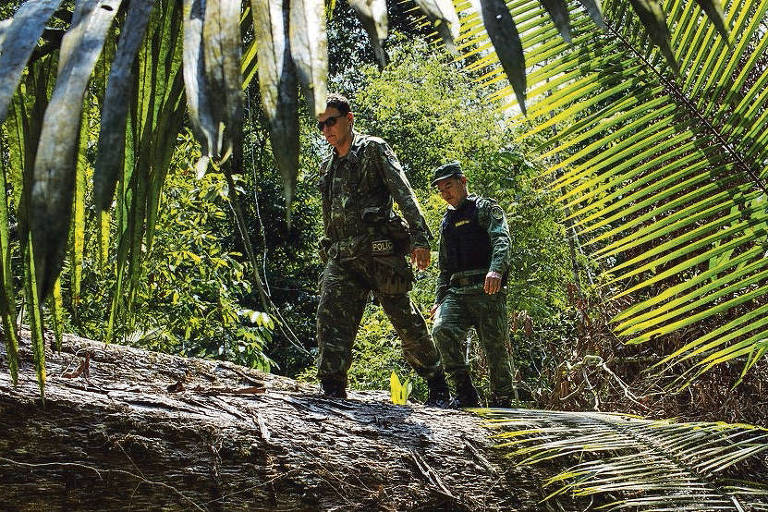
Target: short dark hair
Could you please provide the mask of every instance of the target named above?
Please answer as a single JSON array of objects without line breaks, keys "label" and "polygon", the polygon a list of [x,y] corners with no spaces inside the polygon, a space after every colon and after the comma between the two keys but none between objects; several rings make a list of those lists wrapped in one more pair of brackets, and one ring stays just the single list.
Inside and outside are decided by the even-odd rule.
[{"label": "short dark hair", "polygon": [[340,94],[336,93],[331,93],[327,95],[326,103],[326,107],[330,107],[335,108],[343,115],[345,115],[351,111],[350,101],[344,96]]}]

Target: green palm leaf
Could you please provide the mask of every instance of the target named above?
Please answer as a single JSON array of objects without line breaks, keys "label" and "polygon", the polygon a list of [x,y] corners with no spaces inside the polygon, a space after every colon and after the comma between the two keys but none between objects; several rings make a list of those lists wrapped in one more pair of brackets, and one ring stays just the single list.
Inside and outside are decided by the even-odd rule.
[{"label": "green palm leaf", "polygon": [[[11,256],[8,194],[4,194],[3,198],[0,198],[0,316],[3,328],[10,373],[15,385],[18,381],[18,334],[16,330],[16,310],[13,277],[11,269]],[[7,177],[8,167],[4,158],[0,164],[0,188],[4,193],[7,189]],[[0,154],[6,154],[2,142],[2,136],[0,136]]]},{"label": "green palm leaf", "polygon": [[73,26],[63,38],[56,86],[46,111],[35,161],[33,186],[30,197],[30,209],[36,213],[30,217],[30,227],[35,244],[36,270],[39,275],[36,281],[40,288],[39,295],[44,298],[49,292],[62,266],[69,227],[74,190],[77,142],[79,138],[83,99],[88,82],[104,43],[108,30],[120,4],[120,0],[111,0],[100,5],[90,2],[79,2],[74,14]]},{"label": "green palm leaf", "polygon": [[[694,352],[700,363],[694,372],[741,357],[749,367],[765,355],[757,329],[740,331],[759,320],[750,313],[765,306],[768,282],[763,260],[768,234],[766,227],[766,170],[768,114],[768,69],[765,58],[768,40],[764,27],[768,4],[759,1],[727,2],[722,17],[712,2],[632,1],[643,23],[631,17],[625,1],[605,2],[603,16],[607,29],[606,35],[584,33],[585,12],[573,16],[573,47],[524,44],[536,31],[519,29],[529,67],[533,58],[541,67],[528,75],[531,96],[544,97],[517,121],[527,126],[526,137],[547,137],[538,147],[538,161],[549,177],[551,190],[558,191],[579,239],[606,265],[609,294],[613,297],[634,297],[632,304],[615,318],[616,333],[629,343],[640,343],[722,318],[745,317],[720,344],[700,329],[701,342],[691,342],[663,364],[687,361]],[[664,70],[663,60],[676,63],[679,74]],[[513,91],[505,89],[495,95],[503,104]],[[527,11],[512,12],[520,27]],[[732,27],[732,46],[725,39],[725,27]],[[484,36],[478,32],[473,43],[481,46]]]},{"label": "green palm leaf", "polygon": [[488,419],[488,427],[494,431],[498,449],[508,452],[508,456],[526,466],[560,458],[570,467],[548,480],[547,486],[558,486],[546,499],[551,499],[559,494],[570,493],[576,496],[601,497],[604,502],[600,508],[607,510],[629,509],[638,511],[681,510],[768,510],[768,488],[764,484],[739,479],[747,461],[762,465],[760,455],[768,451],[768,430],[752,426],[721,423],[681,423],[651,420],[617,414],[523,410],[485,410],[480,413]]},{"label": "green palm leaf", "polygon": [[134,85],[132,71],[136,56],[145,35],[152,4],[152,0],[140,0],[131,3],[128,9],[123,34],[119,41],[115,57],[110,69],[110,74],[105,93],[104,108],[101,114],[101,126],[93,180],[94,188],[94,202],[99,210],[108,210],[113,198],[115,187],[121,173],[125,152],[125,134],[128,111]]},{"label": "green palm leaf", "polygon": [[0,41],[0,68],[4,71],[0,76],[0,124],[5,120],[12,97],[17,87],[24,68],[38,41],[45,27],[46,23],[60,4],[62,0],[40,0],[36,2],[27,2],[21,6],[12,19],[6,21]]}]

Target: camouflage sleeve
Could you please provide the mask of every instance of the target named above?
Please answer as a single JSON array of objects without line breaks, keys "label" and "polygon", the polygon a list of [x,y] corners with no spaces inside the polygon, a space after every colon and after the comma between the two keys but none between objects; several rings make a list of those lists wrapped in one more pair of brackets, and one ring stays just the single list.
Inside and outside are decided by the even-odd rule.
[{"label": "camouflage sleeve", "polygon": [[320,164],[318,187],[320,193],[323,218],[324,234],[328,225],[330,204],[328,200],[328,188],[330,184],[328,174],[328,170],[331,160],[327,159]]},{"label": "camouflage sleeve", "polygon": [[381,166],[382,174],[389,190],[409,225],[414,241],[414,247],[430,248],[429,240],[432,236],[412,188],[396,156],[388,144],[384,142],[376,143],[381,159]]},{"label": "camouflage sleeve", "polygon": [[435,294],[435,304],[438,304],[442,302],[448,292],[450,281],[450,275],[446,270],[446,252],[444,239],[441,233],[439,244],[438,262],[439,274]]},{"label": "camouflage sleeve", "polygon": [[510,264],[510,255],[511,241],[508,226],[503,208],[494,201],[490,200],[480,200],[478,203],[478,220],[481,226],[485,228],[490,236],[492,249],[489,271],[493,271],[503,274],[507,271]]}]

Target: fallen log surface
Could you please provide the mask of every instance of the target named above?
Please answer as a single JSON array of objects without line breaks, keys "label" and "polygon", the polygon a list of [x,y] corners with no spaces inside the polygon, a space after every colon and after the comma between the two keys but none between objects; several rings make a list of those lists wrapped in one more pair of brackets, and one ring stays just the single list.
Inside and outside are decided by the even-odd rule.
[{"label": "fallen log surface", "polygon": [[60,354],[47,349],[47,383],[42,407],[29,344],[22,345],[20,382],[15,388],[10,381],[4,349],[0,349],[0,510],[8,512],[46,510],[162,510],[237,511],[384,510],[531,511],[548,509],[539,502],[546,494],[539,487],[544,476],[512,465],[494,448],[481,419],[469,413],[413,405],[393,406],[384,392],[352,392],[346,401],[321,398],[317,387],[220,361],[184,358],[66,336]]}]

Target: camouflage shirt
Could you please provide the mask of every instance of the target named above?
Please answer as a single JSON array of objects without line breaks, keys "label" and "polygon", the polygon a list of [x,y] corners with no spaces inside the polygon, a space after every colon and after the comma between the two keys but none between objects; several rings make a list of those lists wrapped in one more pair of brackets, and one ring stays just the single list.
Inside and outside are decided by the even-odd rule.
[{"label": "camouflage shirt", "polygon": [[[483,273],[493,271],[503,275],[509,268],[511,256],[510,252],[511,242],[507,221],[502,207],[494,200],[473,195],[469,195],[464,201],[470,199],[476,202],[477,219],[480,226],[487,230],[491,245],[491,253],[490,264],[488,270],[482,269]],[[446,269],[446,242],[441,232],[438,264],[440,271],[437,285],[435,303],[441,303],[450,288],[451,275]],[[457,289],[458,293],[479,293],[483,288],[482,283]]]},{"label": "camouflage shirt", "polygon": [[397,203],[408,225],[415,246],[428,248],[431,235],[418,202],[400,163],[388,144],[382,139],[353,132],[353,140],[349,153],[343,157],[339,157],[334,150],[331,156],[322,163],[321,170],[322,176],[320,182],[325,237],[329,243],[348,242],[355,247],[363,247],[376,235],[371,233],[370,224],[364,222],[364,217],[375,210],[380,218],[390,218],[393,206],[393,199]]}]

